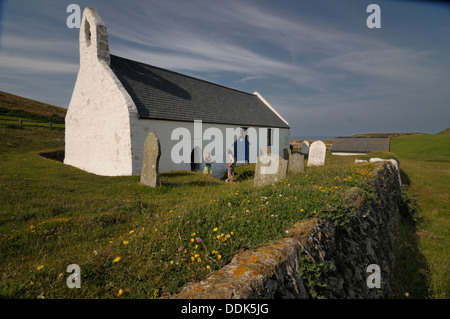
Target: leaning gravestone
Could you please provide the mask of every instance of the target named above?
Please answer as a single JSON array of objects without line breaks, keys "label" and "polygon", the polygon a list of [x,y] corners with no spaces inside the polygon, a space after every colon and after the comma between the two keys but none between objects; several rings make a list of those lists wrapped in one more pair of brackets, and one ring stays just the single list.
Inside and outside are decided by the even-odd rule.
[{"label": "leaning gravestone", "polygon": [[256,166],[255,169],[254,186],[258,187],[278,182],[286,178],[287,173],[288,161],[277,155],[271,154],[270,147],[261,147],[262,155],[257,158]]},{"label": "leaning gravestone", "polygon": [[316,141],[311,144],[311,145],[309,149],[308,164],[306,165],[311,166],[320,166],[324,165],[325,161],[326,149],[326,145],[321,141]]},{"label": "leaning gravestone", "polygon": [[143,154],[143,164],[140,177],[140,183],[144,185],[152,187],[156,187],[159,183],[159,159],[161,154],[160,149],[160,143],[158,138],[155,133],[151,132],[147,136],[144,143]]},{"label": "leaning gravestone", "polygon": [[289,160],[288,170],[290,174],[291,173],[295,174],[297,173],[304,172],[304,155],[297,153],[293,153],[295,154],[292,154]]},{"label": "leaning gravestone", "polygon": [[309,150],[310,146],[308,141],[306,140],[301,143],[301,148],[300,153],[305,155],[309,154]]}]

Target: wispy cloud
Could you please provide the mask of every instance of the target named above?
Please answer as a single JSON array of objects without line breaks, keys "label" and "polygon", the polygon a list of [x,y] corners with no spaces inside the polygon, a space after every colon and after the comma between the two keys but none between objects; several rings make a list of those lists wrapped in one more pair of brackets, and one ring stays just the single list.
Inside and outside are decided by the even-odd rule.
[{"label": "wispy cloud", "polygon": [[41,39],[24,35],[18,35],[14,36],[8,35],[2,36],[1,44],[2,50],[0,53],[0,67],[5,73],[7,69],[12,72],[25,74],[36,73],[74,73],[78,71],[78,64],[67,56],[67,52],[73,52],[78,49],[77,45],[68,41],[56,41],[48,39]]},{"label": "wispy cloud", "polygon": [[79,68],[77,64],[65,62],[55,61],[51,60],[51,58],[47,59],[31,59],[28,57],[6,56],[2,55],[0,58],[0,67],[4,72],[7,68],[15,73],[29,74],[36,73],[48,74],[49,73],[73,73],[77,72]]},{"label": "wispy cloud", "polygon": [[[433,114],[448,114],[449,95],[446,86],[446,78],[450,68],[447,52],[450,48],[444,34],[450,27],[444,19],[434,22],[439,13],[435,8],[409,7],[407,12],[393,2],[383,2],[383,29],[370,32],[364,25],[365,7],[359,2],[339,2],[332,0],[278,2],[274,1],[222,0],[121,1],[79,0],[78,4],[83,8],[87,5],[97,10],[107,25],[111,52],[120,56],[195,76],[247,91],[258,90],[293,126],[294,130],[308,130],[313,134],[318,134],[320,130],[358,130],[386,123],[393,125],[404,114],[419,114],[416,122]],[[10,2],[9,16],[2,21],[2,33],[0,57],[0,84],[7,89],[29,91],[38,96],[50,96],[48,102],[58,104],[52,91],[58,86],[59,98],[68,102],[78,67],[78,30],[69,30],[65,25],[67,0],[56,2],[47,0],[35,1]],[[430,111],[426,114],[422,113],[425,104]]]}]

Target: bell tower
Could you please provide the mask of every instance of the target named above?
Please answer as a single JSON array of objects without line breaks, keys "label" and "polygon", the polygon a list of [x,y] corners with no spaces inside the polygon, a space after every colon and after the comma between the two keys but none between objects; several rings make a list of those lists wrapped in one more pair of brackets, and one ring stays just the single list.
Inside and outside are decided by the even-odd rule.
[{"label": "bell tower", "polygon": [[105,24],[96,10],[86,7],[83,12],[83,17],[80,29],[79,41],[80,47],[80,64],[90,63],[93,60],[103,61],[110,65],[110,57],[108,41],[107,29]]}]

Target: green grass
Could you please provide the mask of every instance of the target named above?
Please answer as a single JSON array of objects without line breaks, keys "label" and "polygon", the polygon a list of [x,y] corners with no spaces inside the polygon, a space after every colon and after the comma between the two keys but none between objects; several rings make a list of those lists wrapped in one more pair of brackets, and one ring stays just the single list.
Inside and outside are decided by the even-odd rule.
[{"label": "green grass", "polygon": [[[61,131],[65,129],[64,119],[63,121],[54,122],[50,119],[36,119],[30,115],[30,116],[26,115],[22,117],[4,116],[0,116],[0,126],[13,129],[22,129],[25,127],[29,128],[44,129],[50,129],[49,121],[52,123],[52,130],[59,130]],[[19,120],[22,120],[22,126],[21,128]]]},{"label": "green grass", "polygon": [[[40,156],[39,152],[53,152],[64,148],[63,132],[30,129],[18,130],[0,128],[0,236],[1,261],[0,294],[7,297],[34,298],[40,295],[50,298],[114,298],[120,288],[123,292],[122,298],[148,298],[174,292],[189,281],[200,280],[224,266],[240,249],[253,249],[265,243],[283,238],[296,221],[317,217],[330,220],[339,227],[346,227],[349,216],[355,212],[344,191],[355,186],[361,187],[363,194],[370,196],[371,188],[368,184],[372,177],[373,164],[353,166],[348,159],[336,158],[328,155],[327,166],[308,168],[304,174],[293,175],[276,185],[255,189],[252,180],[244,178],[254,167],[236,167],[238,184],[226,184],[221,180],[211,179],[199,173],[175,172],[161,174],[161,187],[150,188],[139,185],[139,176],[115,177],[97,176]],[[66,267],[75,263],[81,267],[81,289],[68,289]]]},{"label": "green grass", "polygon": [[[450,201],[449,197],[450,191],[450,134],[425,134],[411,136],[399,137],[391,140],[391,151],[397,155],[401,162],[400,166],[403,172],[402,176],[405,182],[409,184],[408,193],[411,198],[416,197],[420,210],[421,219],[413,226],[405,222],[401,231],[405,234],[410,234],[409,238],[403,235],[401,243],[404,263],[402,272],[410,278],[409,290],[403,290],[416,297],[437,298],[450,298]],[[422,277],[426,277],[427,286],[424,288]]]}]

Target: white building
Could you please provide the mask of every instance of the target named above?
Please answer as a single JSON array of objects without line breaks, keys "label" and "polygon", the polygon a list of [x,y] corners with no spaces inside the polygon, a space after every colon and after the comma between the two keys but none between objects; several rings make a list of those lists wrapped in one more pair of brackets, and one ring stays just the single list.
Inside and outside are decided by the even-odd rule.
[{"label": "white building", "polygon": [[[110,54],[106,26],[96,11],[87,7],[83,13],[79,39],[80,49],[80,68],[66,117],[65,156],[65,163],[95,174],[108,176],[131,175],[139,175],[142,167],[144,140],[148,133],[155,132],[161,143],[160,172],[178,170],[202,169],[204,165],[190,160],[202,157],[202,152],[211,141],[218,138],[217,135],[209,136],[211,132],[221,132],[223,139],[220,149],[213,150],[212,155],[216,162],[213,166],[214,176],[222,176],[226,169],[226,149],[235,149],[234,142],[239,136],[226,143],[227,129],[241,133],[246,142],[245,159],[254,163],[260,147],[269,144],[282,156],[284,148],[289,147],[289,125],[257,92],[251,94],[139,62],[130,60]],[[173,149],[180,145],[180,137],[173,135],[177,128],[190,131],[190,136],[183,138],[191,144],[190,155],[182,162],[173,158]],[[201,121],[201,131],[194,132],[194,121]]]}]

